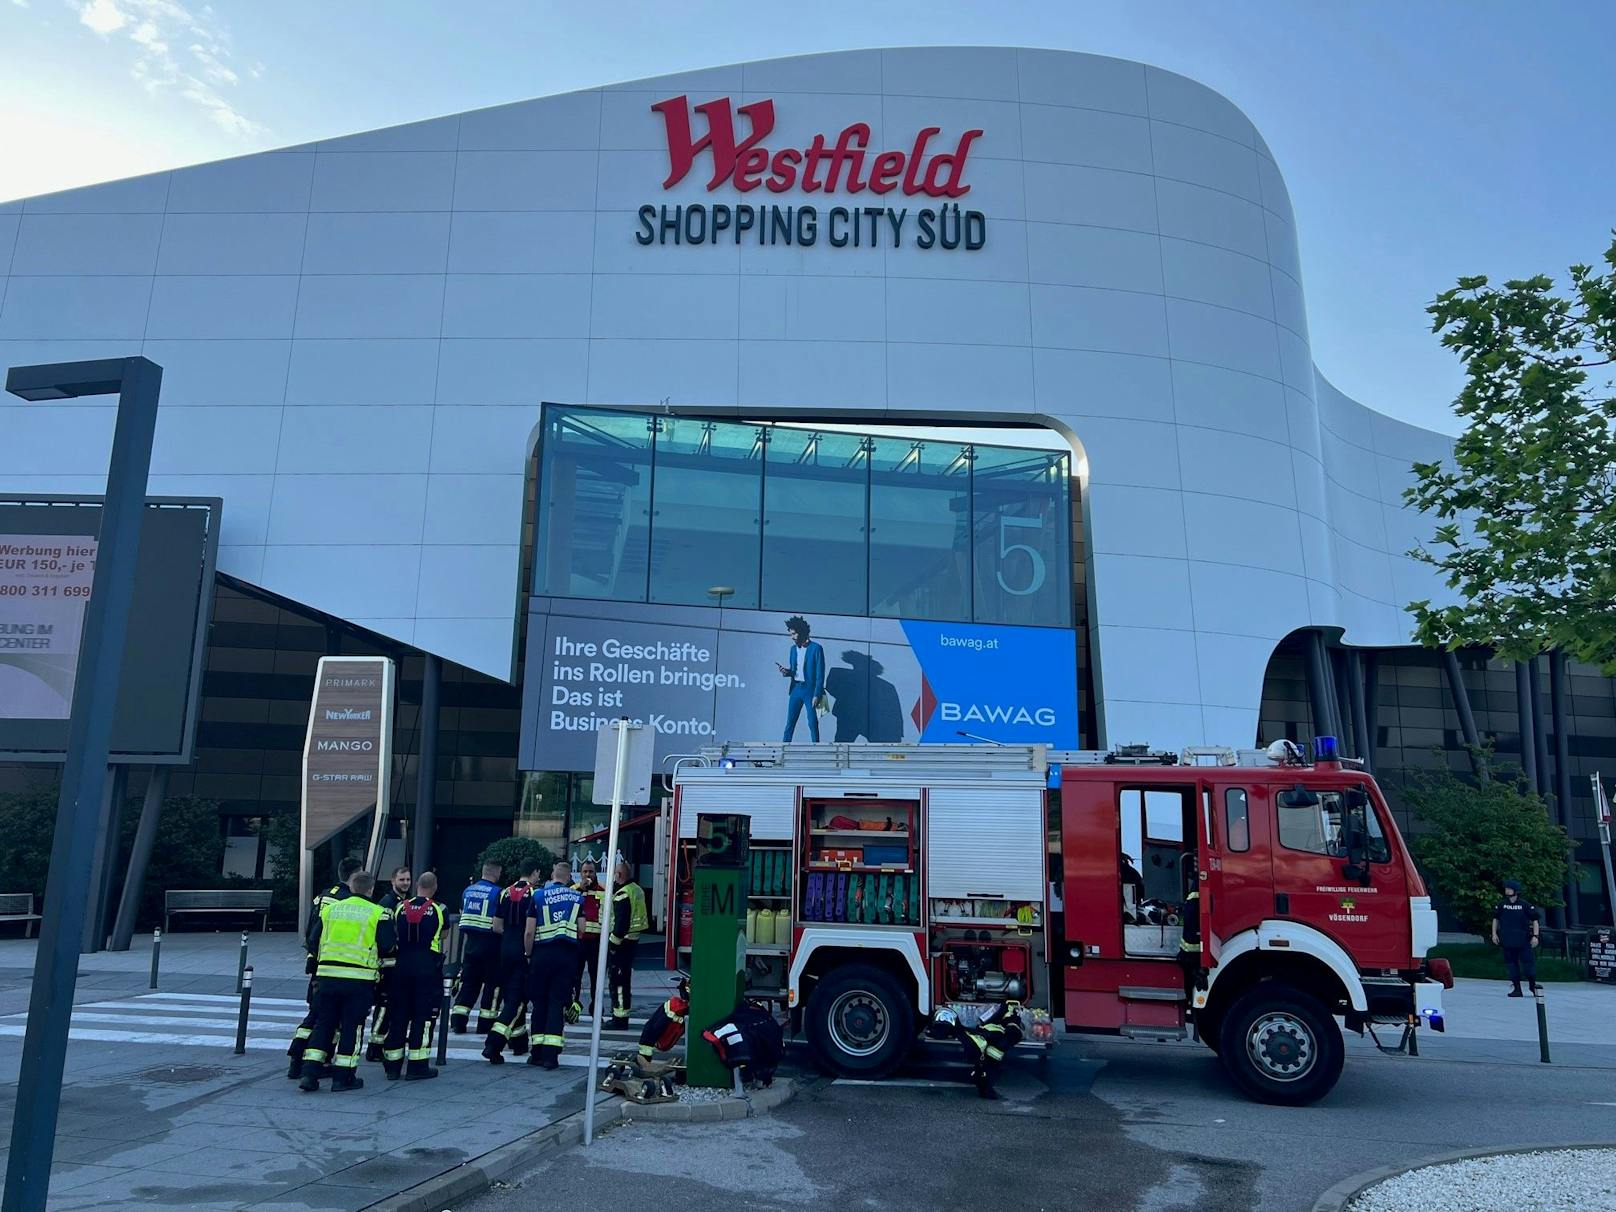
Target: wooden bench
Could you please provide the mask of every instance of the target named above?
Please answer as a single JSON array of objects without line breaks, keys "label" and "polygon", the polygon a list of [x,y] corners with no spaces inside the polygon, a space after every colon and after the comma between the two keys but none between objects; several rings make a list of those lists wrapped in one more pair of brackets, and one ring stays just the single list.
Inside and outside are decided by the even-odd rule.
[{"label": "wooden bench", "polygon": [[164,893],[164,933],[170,931],[170,918],[175,914],[256,915],[261,916],[261,930],[267,930],[267,921],[273,891],[266,889],[226,889],[222,890],[169,890]]},{"label": "wooden bench", "polygon": [[28,893],[0,894],[0,923],[11,922],[22,922],[25,926],[25,938],[32,936],[33,924],[41,920],[40,915],[33,912],[34,896]]}]

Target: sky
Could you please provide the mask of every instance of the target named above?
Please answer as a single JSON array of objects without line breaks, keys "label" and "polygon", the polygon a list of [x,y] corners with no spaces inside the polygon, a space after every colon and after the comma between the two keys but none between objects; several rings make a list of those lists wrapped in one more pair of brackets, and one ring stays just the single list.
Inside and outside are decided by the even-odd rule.
[{"label": "sky", "polygon": [[810,6],[687,0],[667,4],[278,0],[0,0],[0,201],[615,81],[752,59],[871,46],[974,43],[1072,49],[1145,61],[1199,80],[1235,101],[1263,133],[1288,183],[1298,223],[1314,360],[1328,378],[1352,397],[1401,419],[1450,432],[1461,369],[1430,331],[1424,307],[1462,274],[1485,273],[1498,280],[1598,262],[1616,226],[1616,158],[1611,154],[1616,85],[1608,54],[1616,39],[1616,5],[1605,0],[1341,2],[1232,0],[927,2],[822,0]]}]

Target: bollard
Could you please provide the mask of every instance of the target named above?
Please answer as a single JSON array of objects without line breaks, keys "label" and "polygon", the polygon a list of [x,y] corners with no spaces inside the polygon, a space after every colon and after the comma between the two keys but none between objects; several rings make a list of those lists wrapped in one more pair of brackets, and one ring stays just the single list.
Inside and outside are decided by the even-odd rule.
[{"label": "bollard", "polygon": [[245,1053],[253,973],[251,966],[245,968],[242,974],[241,996],[234,1052],[237,1056]]},{"label": "bollard", "polygon": [[149,988],[155,991],[158,987],[159,962],[162,937],[162,929],[158,927],[153,929],[153,940],[149,984]]},{"label": "bollard", "polygon": [[1541,991],[1534,994],[1535,1000],[1541,1063],[1551,1063],[1545,1001],[1543,995]]},{"label": "bollard", "polygon": [[442,997],[437,1027],[437,1064],[440,1068],[446,1064],[449,1032],[449,1021],[451,1010],[451,978],[445,974],[442,983]]},{"label": "bollard", "polygon": [[241,934],[240,951],[238,963],[238,978],[237,987],[238,993],[242,991],[244,974],[247,969],[249,934],[247,930],[243,930]]},{"label": "bollard", "polygon": [[1417,1058],[1419,1054],[1417,1039],[1419,1023],[1419,1018],[1417,1014],[1410,1014],[1409,1019],[1408,1044],[1408,1056]]}]

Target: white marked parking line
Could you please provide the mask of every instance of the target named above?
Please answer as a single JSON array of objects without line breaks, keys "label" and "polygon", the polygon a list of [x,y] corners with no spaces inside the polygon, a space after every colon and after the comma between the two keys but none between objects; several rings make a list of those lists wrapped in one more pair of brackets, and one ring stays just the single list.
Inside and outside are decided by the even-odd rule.
[{"label": "white marked parking line", "polygon": [[946,1088],[959,1089],[962,1083],[930,1079],[915,1079],[893,1078],[875,1080],[869,1079],[857,1079],[837,1078],[830,1084],[837,1085],[860,1086],[894,1086],[920,1088]]}]

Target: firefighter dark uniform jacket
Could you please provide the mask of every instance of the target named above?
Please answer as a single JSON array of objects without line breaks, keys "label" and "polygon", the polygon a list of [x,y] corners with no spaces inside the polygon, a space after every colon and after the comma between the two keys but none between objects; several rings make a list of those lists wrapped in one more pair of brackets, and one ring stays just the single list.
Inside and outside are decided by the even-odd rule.
[{"label": "firefighter dark uniform jacket", "polygon": [[503,923],[503,932],[500,937],[502,961],[512,956],[521,957],[524,951],[524,933],[526,920],[534,915],[534,889],[524,880],[518,880],[500,893],[495,912]]},{"label": "firefighter dark uniform jacket", "polygon": [[392,915],[397,944],[397,966],[400,971],[415,974],[438,971],[442,963],[442,939],[445,923],[443,907],[429,898],[419,896],[398,905]]},{"label": "firefighter dark uniform jacket", "polygon": [[538,891],[536,905],[538,923],[535,938],[535,946],[556,941],[576,941],[579,933],[579,922],[582,912],[584,896],[572,886],[551,882]]},{"label": "firefighter dark uniform jacket", "polygon": [[477,935],[493,936],[495,908],[500,895],[500,888],[490,880],[478,879],[472,883],[463,891],[461,913],[459,924],[461,932],[469,937]]},{"label": "firefighter dark uniform jacket", "polygon": [[327,901],[313,932],[317,960],[316,977],[371,981],[377,979],[381,955],[394,950],[395,938],[392,920],[381,906],[364,897],[351,895]]},{"label": "firefighter dark uniform jacket", "polygon": [[613,891],[613,920],[608,942],[614,946],[626,942],[637,942],[644,930],[648,928],[648,918],[644,893],[638,884],[631,881]]}]

